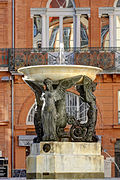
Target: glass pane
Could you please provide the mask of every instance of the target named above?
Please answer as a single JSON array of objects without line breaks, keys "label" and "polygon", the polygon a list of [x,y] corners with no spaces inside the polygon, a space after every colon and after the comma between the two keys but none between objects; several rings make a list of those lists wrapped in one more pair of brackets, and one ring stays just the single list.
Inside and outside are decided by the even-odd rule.
[{"label": "glass pane", "polygon": [[40,16],[35,16],[34,19],[34,29],[33,33],[34,31],[33,43],[33,47],[36,48],[41,47],[42,35],[42,17]]},{"label": "glass pane", "polygon": [[51,48],[55,47],[53,48],[57,47],[55,48],[59,47],[59,17],[49,17],[49,47],[53,47]]},{"label": "glass pane", "polygon": [[74,47],[73,46],[73,17],[71,16],[67,16],[63,18],[63,36],[64,48]]},{"label": "glass pane", "polygon": [[120,0],[118,0],[116,7],[120,7]]},{"label": "glass pane", "polygon": [[118,40],[117,41],[117,47],[120,47],[120,39]]},{"label": "glass pane", "polygon": [[83,124],[88,120],[88,119],[87,115],[89,107],[87,103],[85,103],[81,100],[80,96],[78,96],[72,93],[68,92],[66,94],[66,109],[69,116],[73,116],[76,120],[80,120],[82,125]]},{"label": "glass pane", "polygon": [[120,123],[120,91],[118,91],[118,123]]},{"label": "glass pane", "polygon": [[80,19],[80,27],[81,25],[80,30],[81,28],[80,37],[81,47],[84,48],[84,47],[88,47],[88,16],[86,15],[82,15]]},{"label": "glass pane", "polygon": [[120,91],[118,91],[118,111],[120,111]]},{"label": "glass pane", "polygon": [[120,47],[120,16],[116,16],[116,43],[117,47]]},{"label": "glass pane", "polygon": [[116,27],[119,28],[120,28],[120,16],[116,16]]},{"label": "glass pane", "polygon": [[73,5],[71,0],[52,0],[50,4],[50,8],[61,8],[59,7],[66,8],[73,8]]},{"label": "glass pane", "polygon": [[116,39],[119,40],[120,40],[120,28],[117,28],[116,31]]},{"label": "glass pane", "polygon": [[120,112],[118,110],[118,122],[120,125]]},{"label": "glass pane", "polygon": [[102,17],[101,18],[101,46],[104,47],[109,47],[109,17],[108,16],[104,16]]},{"label": "glass pane", "polygon": [[28,116],[26,122],[27,125],[34,125],[34,118],[36,106],[38,106],[35,104],[37,103],[33,104],[28,114]]},{"label": "glass pane", "polygon": [[110,32],[106,33],[106,35],[103,40],[102,43],[102,47],[109,47],[109,33]]}]

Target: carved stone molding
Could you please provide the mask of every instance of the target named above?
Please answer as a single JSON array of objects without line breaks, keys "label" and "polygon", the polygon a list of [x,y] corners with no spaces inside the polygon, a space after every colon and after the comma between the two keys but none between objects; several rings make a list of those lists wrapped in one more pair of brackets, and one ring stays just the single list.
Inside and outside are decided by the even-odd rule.
[{"label": "carved stone molding", "polygon": [[89,18],[90,16],[91,11],[90,8],[84,7],[86,8],[75,8],[76,14],[77,15],[87,14]]},{"label": "carved stone molding", "polygon": [[99,10],[99,17],[103,16],[101,15],[104,14],[112,15],[114,11],[114,7],[100,7]]},{"label": "carved stone molding", "polygon": [[31,11],[31,18],[32,18],[36,15],[42,15],[46,14],[47,10],[46,8],[31,8],[30,13]]}]

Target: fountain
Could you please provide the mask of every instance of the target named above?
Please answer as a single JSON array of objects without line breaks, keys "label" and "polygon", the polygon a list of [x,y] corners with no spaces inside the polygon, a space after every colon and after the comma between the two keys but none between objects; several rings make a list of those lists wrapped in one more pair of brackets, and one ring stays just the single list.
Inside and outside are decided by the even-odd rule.
[{"label": "fountain", "polygon": [[[99,178],[104,176],[104,159],[101,155],[101,145],[95,133],[95,127],[97,119],[96,99],[93,93],[95,90],[97,84],[94,81],[97,73],[103,70],[96,67],[89,66],[73,65],[64,65],[65,58],[64,57],[64,49],[62,45],[60,47],[60,65],[41,65],[24,67],[19,69],[19,72],[24,74],[23,80],[31,87],[35,94],[37,105],[35,112],[34,121],[37,136],[34,140],[34,143],[32,144],[30,156],[27,159],[27,179],[71,179],[90,178],[99,177]],[[89,105],[88,116],[88,120],[86,124],[81,124],[79,120],[77,120],[73,117],[69,117],[66,112],[65,95],[66,89],[73,87],[71,86],[76,86],[76,90],[80,93],[80,95],[85,103],[86,101]],[[64,130],[68,123],[71,127],[69,133]],[[65,138],[68,142],[63,142]]]}]

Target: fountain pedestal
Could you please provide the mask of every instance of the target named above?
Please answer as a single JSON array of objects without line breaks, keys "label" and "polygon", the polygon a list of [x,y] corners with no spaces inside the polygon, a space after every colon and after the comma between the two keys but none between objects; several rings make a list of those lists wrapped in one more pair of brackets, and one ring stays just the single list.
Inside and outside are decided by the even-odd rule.
[{"label": "fountain pedestal", "polygon": [[[97,73],[103,70],[99,69],[101,68],[76,65],[44,65],[35,66],[20,68],[19,71],[24,74],[24,81],[31,87],[35,94],[37,105],[34,118],[34,122],[37,136],[34,140],[35,144],[32,144],[30,156],[27,159],[27,179],[69,179],[92,178],[104,178],[104,158],[101,154],[101,143],[92,143],[97,140],[95,133],[95,127],[97,119],[96,99],[93,93],[95,91],[96,85],[94,81]],[[70,88],[75,85],[77,90],[84,102],[88,103],[89,109],[87,113],[88,117],[88,122],[82,125],[80,119],[76,119],[75,117],[68,117],[66,112],[65,95],[66,89]],[[67,124],[71,125],[70,132],[67,134],[63,131]],[[67,136],[72,142],[59,142],[63,138]]]},{"label": "fountain pedestal", "polygon": [[37,143],[32,144],[31,149],[31,153],[29,157],[28,155],[27,162],[27,179],[71,179],[90,178],[103,178],[104,176],[104,158],[101,154],[101,146],[100,142],[95,143],[77,142],[42,142],[40,143],[41,144]]}]

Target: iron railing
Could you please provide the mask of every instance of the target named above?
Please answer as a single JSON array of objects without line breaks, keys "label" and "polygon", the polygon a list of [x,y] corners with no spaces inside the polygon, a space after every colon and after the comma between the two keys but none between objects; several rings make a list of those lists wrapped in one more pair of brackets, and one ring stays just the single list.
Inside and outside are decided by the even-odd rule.
[{"label": "iron railing", "polygon": [[[59,64],[59,55],[60,49],[58,48],[42,48],[38,49],[30,48],[22,48],[24,49],[19,48],[11,49],[13,48],[9,48],[7,49],[0,49],[0,67],[8,67],[10,72],[11,71],[17,71],[20,67],[38,65],[58,64]],[[120,48],[95,48],[91,47],[93,48],[87,48],[83,49],[79,48],[69,48],[64,50],[64,56],[65,60],[64,63],[66,64],[83,65],[100,67],[105,70],[114,70],[120,66]]]}]

